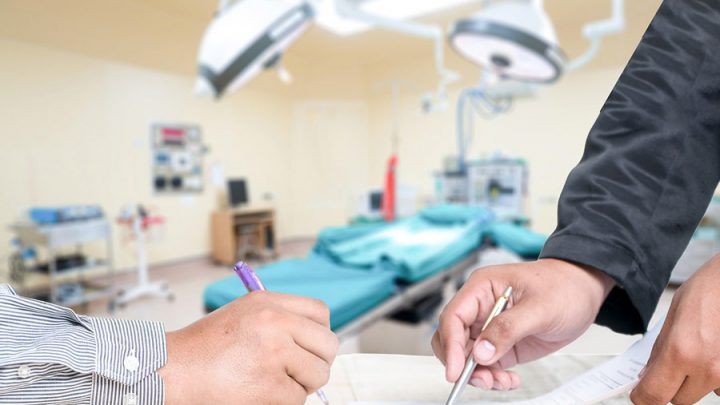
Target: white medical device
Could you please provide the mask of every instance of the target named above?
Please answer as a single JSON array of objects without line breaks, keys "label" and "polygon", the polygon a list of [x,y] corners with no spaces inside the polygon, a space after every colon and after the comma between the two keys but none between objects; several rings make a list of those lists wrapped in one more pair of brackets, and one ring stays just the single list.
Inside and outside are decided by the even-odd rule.
[{"label": "white medical device", "polygon": [[198,56],[198,76],[194,91],[198,95],[210,95],[218,98],[225,94],[234,92],[258,74],[264,69],[277,68],[284,81],[290,81],[290,75],[282,68],[281,61],[283,53],[312,23],[315,10],[304,0],[241,0],[234,2],[223,2],[206,32],[201,44]]},{"label": "white medical device", "polygon": [[[611,18],[586,24],[582,34],[590,40],[590,48],[574,61],[567,62],[559,46],[553,25],[543,8],[543,0],[494,0],[485,2],[486,6],[474,16],[459,21],[453,25],[449,37],[450,44],[460,55],[492,72],[501,79],[509,79],[527,83],[547,83],[557,80],[563,73],[588,63],[596,55],[602,37],[624,29],[623,0],[613,0],[613,13]],[[276,68],[282,80],[288,82],[292,79],[282,65],[282,55],[315,20],[315,0],[222,0],[216,15],[206,31],[198,55],[198,77],[195,88],[197,95],[211,95],[217,98],[235,91],[265,69]],[[434,59],[439,78],[437,88],[423,96],[423,111],[428,112],[443,108],[447,103],[447,86],[459,80],[459,75],[445,66],[443,32],[439,27],[381,15],[363,9],[364,0],[332,0],[339,16],[353,21],[418,37],[430,39],[434,42]]]},{"label": "white medical device", "polygon": [[457,203],[481,206],[488,208],[501,220],[510,220],[524,217],[527,213],[526,207],[528,192],[528,182],[529,174],[526,162],[521,159],[517,159],[497,157],[497,158],[467,162],[461,171],[445,171],[434,173],[437,203]]},{"label": "white medical device", "polygon": [[622,31],[625,27],[624,12],[624,0],[612,0],[612,16],[608,19],[593,22],[583,26],[583,34],[590,42],[590,46],[586,52],[569,63],[559,46],[553,24],[543,8],[543,0],[504,0],[491,2],[478,13],[469,18],[460,20],[453,25],[448,38],[453,49],[466,59],[492,72],[500,78],[530,83],[549,83],[558,79],[564,72],[576,69],[586,64],[596,55],[603,37]]},{"label": "white medical device", "polygon": [[559,79],[564,73],[578,68],[588,63],[597,53],[603,37],[623,30],[625,26],[624,13],[624,0],[612,0],[612,14],[610,18],[585,24],[583,34],[590,42],[590,47],[580,56],[569,62],[558,45],[556,33],[551,21],[543,8],[543,0],[496,0],[487,2],[486,6],[472,17],[459,20],[450,28],[449,39],[452,48],[463,57],[484,69],[481,82],[475,87],[464,89],[458,98],[456,123],[458,147],[459,173],[465,174],[467,153],[474,134],[473,115],[477,114],[484,117],[490,117],[509,111],[516,97],[532,94],[539,83],[551,83]]},{"label": "white medical device", "polygon": [[515,159],[492,159],[469,163],[467,167],[467,195],[469,204],[484,206],[494,212],[499,220],[520,218],[526,215],[526,202],[528,191],[528,170],[527,165],[524,161]]},{"label": "white medical device", "polygon": [[[287,83],[291,80],[289,73],[281,65],[282,54],[314,21],[316,12],[311,2],[303,0],[236,0],[222,2],[216,15],[205,33],[198,55],[198,76],[195,87],[195,94],[219,98],[240,88],[264,69],[277,68],[280,77]],[[438,26],[427,25],[385,17],[367,12],[361,9],[359,1],[335,0],[335,6],[339,16],[378,27],[433,40],[435,65],[440,77],[437,88],[423,96],[423,110],[427,112],[443,108],[447,103],[447,86],[460,79],[457,73],[445,67],[443,31]]]},{"label": "white medical device", "polygon": [[493,2],[471,18],[463,19],[455,23],[451,30],[449,38],[451,46],[461,55],[470,61],[493,71],[502,78],[533,82],[551,82],[559,78],[562,73],[564,65],[564,56],[558,45],[556,33],[550,19],[543,9],[541,0],[506,0],[501,2]]},{"label": "white medical device", "polygon": [[121,308],[132,301],[145,297],[158,297],[166,299],[170,301],[174,300],[174,295],[170,292],[168,284],[163,281],[157,281],[151,282],[149,278],[149,270],[146,250],[147,234],[147,230],[151,227],[160,225],[164,223],[164,218],[156,215],[151,215],[144,206],[139,206],[129,205],[122,210],[117,220],[119,224],[126,226],[135,242],[137,262],[137,284],[123,289],[119,292],[118,296],[111,304],[114,309],[115,304]]}]

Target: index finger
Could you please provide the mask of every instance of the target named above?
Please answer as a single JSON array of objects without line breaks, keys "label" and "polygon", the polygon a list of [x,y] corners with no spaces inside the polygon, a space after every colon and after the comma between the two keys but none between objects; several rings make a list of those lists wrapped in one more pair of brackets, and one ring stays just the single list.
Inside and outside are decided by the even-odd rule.
[{"label": "index finger", "polygon": [[685,379],[686,375],[683,368],[671,361],[670,357],[661,348],[657,357],[647,365],[646,369],[638,385],[632,392],[630,398],[635,405],[664,405],[670,402],[678,391]]},{"label": "index finger", "polygon": [[318,299],[288,294],[264,291],[257,291],[249,293],[250,296],[255,295],[260,299],[267,300],[272,303],[291,313],[302,316],[314,321],[319,324],[328,327],[330,326],[330,313],[329,309],[325,303]]},{"label": "index finger", "polygon": [[489,282],[486,288],[480,288],[468,285],[459,291],[455,297],[451,300],[441,314],[438,332],[441,345],[444,351],[446,366],[446,377],[448,381],[454,382],[459,378],[465,362],[470,336],[470,329],[478,320],[481,315],[487,315],[494,303],[494,299]]}]

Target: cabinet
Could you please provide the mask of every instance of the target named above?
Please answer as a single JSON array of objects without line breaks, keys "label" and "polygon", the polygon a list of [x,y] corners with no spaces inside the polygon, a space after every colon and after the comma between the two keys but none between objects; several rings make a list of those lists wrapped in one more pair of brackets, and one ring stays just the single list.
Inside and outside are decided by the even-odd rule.
[{"label": "cabinet", "polygon": [[213,212],[211,217],[212,257],[215,262],[227,265],[233,265],[237,260],[244,259],[249,255],[255,255],[262,258],[271,257],[277,257],[275,225],[275,214],[273,208],[243,208],[239,209],[226,209]]}]

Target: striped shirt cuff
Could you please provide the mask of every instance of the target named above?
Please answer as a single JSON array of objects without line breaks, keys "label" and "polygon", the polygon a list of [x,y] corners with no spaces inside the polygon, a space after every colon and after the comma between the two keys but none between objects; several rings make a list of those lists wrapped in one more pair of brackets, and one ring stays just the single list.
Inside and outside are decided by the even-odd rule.
[{"label": "striped shirt cuff", "polygon": [[10,285],[4,284],[0,284],[0,295],[4,294],[5,295],[11,295],[15,296],[16,294]]},{"label": "striped shirt cuff", "polygon": [[88,318],[92,325],[97,350],[92,398],[92,404],[157,405],[162,405],[164,400],[164,391],[163,382],[156,370],[164,366],[167,360],[165,333],[161,323],[111,319]]}]

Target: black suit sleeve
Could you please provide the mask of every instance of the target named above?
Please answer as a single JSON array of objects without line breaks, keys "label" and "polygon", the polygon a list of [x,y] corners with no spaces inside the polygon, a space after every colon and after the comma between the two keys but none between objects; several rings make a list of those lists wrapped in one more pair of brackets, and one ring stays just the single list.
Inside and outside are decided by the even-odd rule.
[{"label": "black suit sleeve", "polygon": [[582,159],[569,175],[560,199],[558,211],[558,226],[545,245],[541,257],[563,259],[594,267],[610,275],[618,283],[604,304],[596,321],[622,333],[639,333],[645,331],[670,274],[705,211],[717,185],[720,172],[720,0],[665,0],[661,6],[604,106],[588,137]]}]

